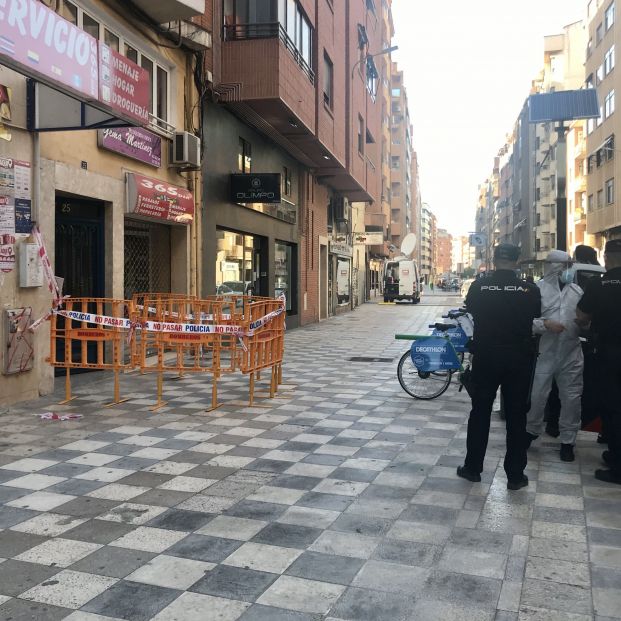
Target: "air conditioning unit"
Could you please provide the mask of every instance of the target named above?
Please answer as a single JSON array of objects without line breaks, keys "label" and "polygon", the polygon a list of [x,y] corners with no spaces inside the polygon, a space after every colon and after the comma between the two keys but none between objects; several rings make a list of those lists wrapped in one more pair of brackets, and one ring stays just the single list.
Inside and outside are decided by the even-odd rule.
[{"label": "air conditioning unit", "polygon": [[351,211],[350,204],[347,198],[343,197],[336,197],[334,200],[334,217],[337,222],[345,222],[351,220]]},{"label": "air conditioning unit", "polygon": [[200,139],[192,133],[185,132],[175,132],[173,139],[171,156],[170,160],[171,166],[183,168],[200,168],[201,163],[200,148]]}]

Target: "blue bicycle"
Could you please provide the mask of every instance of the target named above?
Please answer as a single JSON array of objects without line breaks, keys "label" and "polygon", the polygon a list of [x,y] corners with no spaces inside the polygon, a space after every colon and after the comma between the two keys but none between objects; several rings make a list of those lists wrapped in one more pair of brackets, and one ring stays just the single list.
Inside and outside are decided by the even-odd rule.
[{"label": "blue bicycle", "polygon": [[398,364],[397,375],[400,384],[404,391],[414,398],[422,400],[431,400],[443,394],[450,385],[454,371],[460,371],[460,379],[470,366],[463,367],[464,360],[472,334],[472,320],[465,309],[454,309],[442,318],[447,319],[446,323],[435,323],[430,325],[432,332],[428,335],[396,334],[395,339],[413,341],[411,349],[404,353]]}]

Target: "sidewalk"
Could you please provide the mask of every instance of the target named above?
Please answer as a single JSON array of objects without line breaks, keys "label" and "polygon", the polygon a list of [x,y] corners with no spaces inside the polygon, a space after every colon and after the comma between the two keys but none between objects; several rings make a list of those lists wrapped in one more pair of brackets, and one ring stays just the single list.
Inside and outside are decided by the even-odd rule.
[{"label": "sidewalk", "polygon": [[[420,332],[446,308],[435,303],[459,305],[460,298],[426,294],[420,306],[367,304],[351,313],[287,334],[283,397],[247,408],[247,377],[224,378],[219,389],[224,406],[208,415],[212,385],[199,376],[164,383],[168,406],[155,415],[147,410],[155,400],[155,376],[123,376],[121,393],[132,401],[104,410],[113,393],[110,379],[76,382],[77,399],[67,406],[57,406],[62,394],[12,408],[0,417],[4,432],[0,442],[0,619],[16,621],[152,621],[511,621],[576,621],[621,619],[621,489],[593,479],[601,451],[593,434],[580,434],[576,463],[559,462],[557,441],[541,441],[529,453],[529,488],[508,493],[501,460],[504,453],[504,424],[494,416],[483,482],[476,485],[455,477],[455,467],[463,461],[469,401],[454,385],[437,401],[413,401],[398,386],[395,363],[407,346],[392,339],[396,332]],[[85,417],[77,421],[41,421],[35,415],[49,410],[75,412]],[[390,359],[386,362],[353,361],[362,357]]]}]

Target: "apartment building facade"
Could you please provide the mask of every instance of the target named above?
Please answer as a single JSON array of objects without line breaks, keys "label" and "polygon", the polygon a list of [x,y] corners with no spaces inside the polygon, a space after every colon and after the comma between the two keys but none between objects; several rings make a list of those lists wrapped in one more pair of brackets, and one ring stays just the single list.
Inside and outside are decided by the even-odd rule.
[{"label": "apartment building facade", "polygon": [[204,161],[204,199],[210,203],[210,216],[203,223],[203,292],[210,293],[231,283],[260,295],[287,294],[288,325],[294,326],[322,319],[351,308],[360,277],[360,261],[354,262],[352,203],[380,202],[381,106],[378,95],[379,73],[373,54],[382,49],[382,12],[374,0],[349,0],[342,2],[299,0],[250,2],[246,0],[232,0],[214,4],[213,20],[212,85],[213,103],[205,109],[205,143],[214,156]]},{"label": "apartment building facade", "polygon": [[421,210],[421,218],[420,253],[420,261],[419,268],[420,274],[426,284],[433,282],[434,268],[433,270],[434,254],[434,225],[435,217],[428,205],[423,202]]},{"label": "apartment building facade", "polygon": [[[367,273],[368,295],[378,295],[382,292],[384,264],[386,259],[390,256],[391,232],[391,180],[392,176],[391,163],[391,128],[392,124],[391,109],[391,85],[392,63],[391,54],[379,54],[375,60],[380,76],[379,95],[381,106],[381,158],[380,162],[381,190],[380,200],[365,204],[365,216],[364,229],[367,251],[368,269]],[[381,51],[391,48],[395,31],[391,8],[393,0],[382,0],[381,5],[382,16],[381,37]]]},{"label": "apartment building facade", "polygon": [[[535,124],[535,155],[536,161],[534,173],[534,274],[543,275],[543,264],[550,250],[556,248],[567,249],[570,218],[568,212],[568,199],[573,202],[576,198],[568,194],[568,172],[570,168],[567,150],[567,135],[570,130],[569,124],[555,123]],[[564,27],[562,33],[544,37],[544,49],[543,68],[535,84],[537,92],[550,92],[576,89],[581,87],[584,82],[584,51],[586,44],[586,33],[583,22],[579,21]],[[577,139],[575,133],[570,140]]]},{"label": "apartment building facade", "polygon": [[[201,180],[196,168],[201,155],[195,151],[192,159],[176,158],[171,149],[176,132],[183,132],[181,143],[197,145],[201,130],[199,80],[195,81],[196,59],[211,43],[207,32],[189,20],[204,11],[204,0],[174,0],[170,2],[79,0],[20,3],[9,0],[0,12],[0,33],[5,44],[0,51],[0,97],[2,112],[0,123],[0,232],[2,332],[7,341],[11,310],[34,320],[47,314],[53,302],[39,262],[28,260],[39,249],[30,233],[34,223],[38,226],[53,270],[62,281],[63,295],[125,299],[140,290],[198,293],[200,286],[198,251],[200,246]],[[54,389],[54,370],[46,361],[50,351],[49,323],[45,322],[32,336],[26,332],[24,351],[1,351],[0,404],[35,398]],[[54,28],[55,39],[44,39],[33,25],[44,22]]]},{"label": "apartment building facade", "polygon": [[413,167],[412,128],[409,113],[407,94],[404,83],[404,73],[398,69],[397,63],[392,63],[391,84],[391,115],[392,119],[391,132],[391,225],[391,244],[399,250],[403,238],[412,231],[413,184],[412,179]]},{"label": "apartment building facade", "polygon": [[615,92],[621,89],[621,77],[615,67],[616,45],[621,45],[621,29],[616,22],[616,1],[607,2],[592,0],[588,4],[587,18],[588,26],[588,41],[586,45],[585,80],[586,86],[596,88],[600,105],[600,118],[586,122],[586,239],[601,251],[607,239],[621,238],[621,203],[618,199],[616,186],[621,173],[620,165],[616,156],[615,135],[621,133],[621,120],[615,112]]},{"label": "apartment building facade", "polygon": [[453,266],[453,239],[451,234],[446,229],[438,228],[437,231],[437,240],[436,244],[437,248],[436,253],[436,259],[435,268],[436,272],[439,277],[449,277]]}]

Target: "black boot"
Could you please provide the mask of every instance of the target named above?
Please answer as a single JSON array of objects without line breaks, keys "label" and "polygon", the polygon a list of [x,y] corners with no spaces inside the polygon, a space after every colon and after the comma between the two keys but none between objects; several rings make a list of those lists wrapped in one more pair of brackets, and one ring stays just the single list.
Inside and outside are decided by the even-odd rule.
[{"label": "black boot", "polygon": [[554,438],[555,438],[559,437],[560,433],[559,427],[557,421],[548,421],[546,424],[545,430],[546,434]]},{"label": "black boot", "polygon": [[480,474],[471,471],[465,466],[457,466],[457,475],[460,477],[472,482],[480,482],[481,478]]},{"label": "black boot", "polygon": [[572,462],[575,460],[574,447],[572,444],[561,444],[560,451],[560,460],[567,462]]},{"label": "black boot", "polygon": [[512,490],[518,490],[524,487],[528,486],[529,481],[527,475],[522,475],[521,479],[508,480],[507,489]]}]

